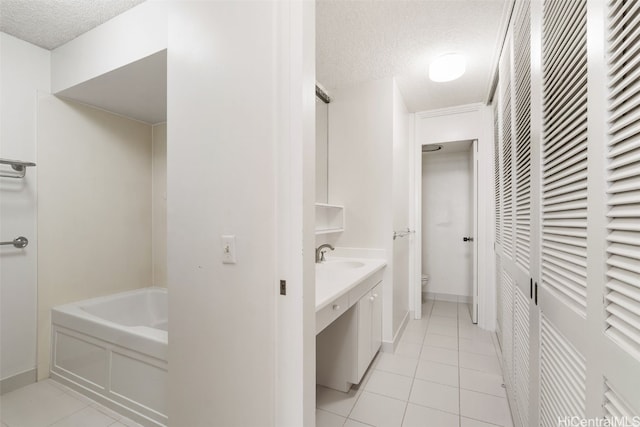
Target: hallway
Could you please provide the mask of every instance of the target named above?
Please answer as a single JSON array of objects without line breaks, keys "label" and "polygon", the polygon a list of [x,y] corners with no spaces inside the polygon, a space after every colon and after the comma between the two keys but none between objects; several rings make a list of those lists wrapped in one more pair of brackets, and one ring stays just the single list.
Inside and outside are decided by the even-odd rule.
[{"label": "hallway", "polygon": [[361,427],[365,426],[386,427],[473,427],[512,426],[502,376],[495,335],[480,329],[471,322],[468,305],[439,301],[423,303],[423,320],[410,320],[394,354],[380,352],[372,364],[360,385],[354,388],[347,394],[318,386],[317,391],[316,427]]}]

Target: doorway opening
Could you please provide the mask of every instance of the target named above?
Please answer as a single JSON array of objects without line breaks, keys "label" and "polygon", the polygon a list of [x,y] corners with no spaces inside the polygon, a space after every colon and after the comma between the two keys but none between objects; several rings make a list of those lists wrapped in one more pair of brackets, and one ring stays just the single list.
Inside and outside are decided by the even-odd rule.
[{"label": "doorway opening", "polygon": [[419,177],[421,190],[417,194],[420,213],[418,219],[421,231],[416,249],[419,254],[416,258],[421,280],[418,285],[415,312],[421,316],[421,305],[428,300],[444,301],[467,304],[473,323],[478,323],[478,303],[477,268],[478,264],[477,233],[478,204],[477,191],[477,140],[462,140],[422,145]]}]

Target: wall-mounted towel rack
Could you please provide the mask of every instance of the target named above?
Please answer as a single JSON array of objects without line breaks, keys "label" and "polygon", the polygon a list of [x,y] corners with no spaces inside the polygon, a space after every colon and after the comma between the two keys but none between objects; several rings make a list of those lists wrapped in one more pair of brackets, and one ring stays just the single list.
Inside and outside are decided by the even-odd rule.
[{"label": "wall-mounted towel rack", "polygon": [[404,237],[410,234],[415,233],[415,230],[410,230],[410,228],[405,229],[407,230],[398,231],[394,231],[393,238],[394,239]]},{"label": "wall-mounted towel rack", "polygon": [[12,245],[16,248],[20,248],[21,249],[27,246],[29,242],[27,238],[22,236],[20,236],[11,241],[1,242],[0,241],[0,245]]},{"label": "wall-mounted towel rack", "polygon": [[0,174],[1,177],[17,178],[22,178],[25,176],[27,167],[33,167],[37,165],[32,162],[27,162],[15,160],[5,159],[0,158],[0,164],[10,165],[12,169],[17,172],[7,171],[1,171]]}]

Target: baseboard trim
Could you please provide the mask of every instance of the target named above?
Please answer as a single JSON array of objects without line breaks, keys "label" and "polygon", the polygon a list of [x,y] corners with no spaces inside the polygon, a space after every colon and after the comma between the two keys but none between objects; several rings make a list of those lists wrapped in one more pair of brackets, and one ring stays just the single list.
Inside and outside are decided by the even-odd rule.
[{"label": "baseboard trim", "polygon": [[120,404],[116,401],[106,397],[84,386],[66,378],[55,372],[51,372],[50,379],[60,384],[61,384],[91,400],[128,418],[145,427],[166,427],[166,425],[157,420],[153,420],[139,413]]},{"label": "baseboard trim", "polygon": [[429,292],[423,292],[423,302],[426,298],[427,301],[430,300],[451,302],[464,303],[472,303],[472,296],[467,296],[452,294],[441,293]]},{"label": "baseboard trim", "polygon": [[36,370],[34,367],[33,369],[14,375],[10,377],[0,380],[0,395],[10,392],[25,386],[36,382]]},{"label": "baseboard trim", "polygon": [[400,339],[405,330],[409,320],[412,316],[412,312],[408,311],[405,316],[394,336],[392,341],[382,341],[382,351],[388,353],[394,353]]}]

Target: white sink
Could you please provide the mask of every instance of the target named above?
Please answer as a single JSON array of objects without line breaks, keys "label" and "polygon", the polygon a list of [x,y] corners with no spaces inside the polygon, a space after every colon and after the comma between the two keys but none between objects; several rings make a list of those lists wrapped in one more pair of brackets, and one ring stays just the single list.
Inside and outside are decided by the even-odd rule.
[{"label": "white sink", "polygon": [[328,260],[319,264],[318,266],[320,269],[335,270],[339,271],[350,270],[360,268],[365,265],[362,261],[340,260]]},{"label": "white sink", "polygon": [[349,292],[352,288],[383,268],[386,264],[385,260],[381,259],[366,259],[330,257],[325,261],[315,264],[316,292],[316,312],[324,308],[329,304]]}]

